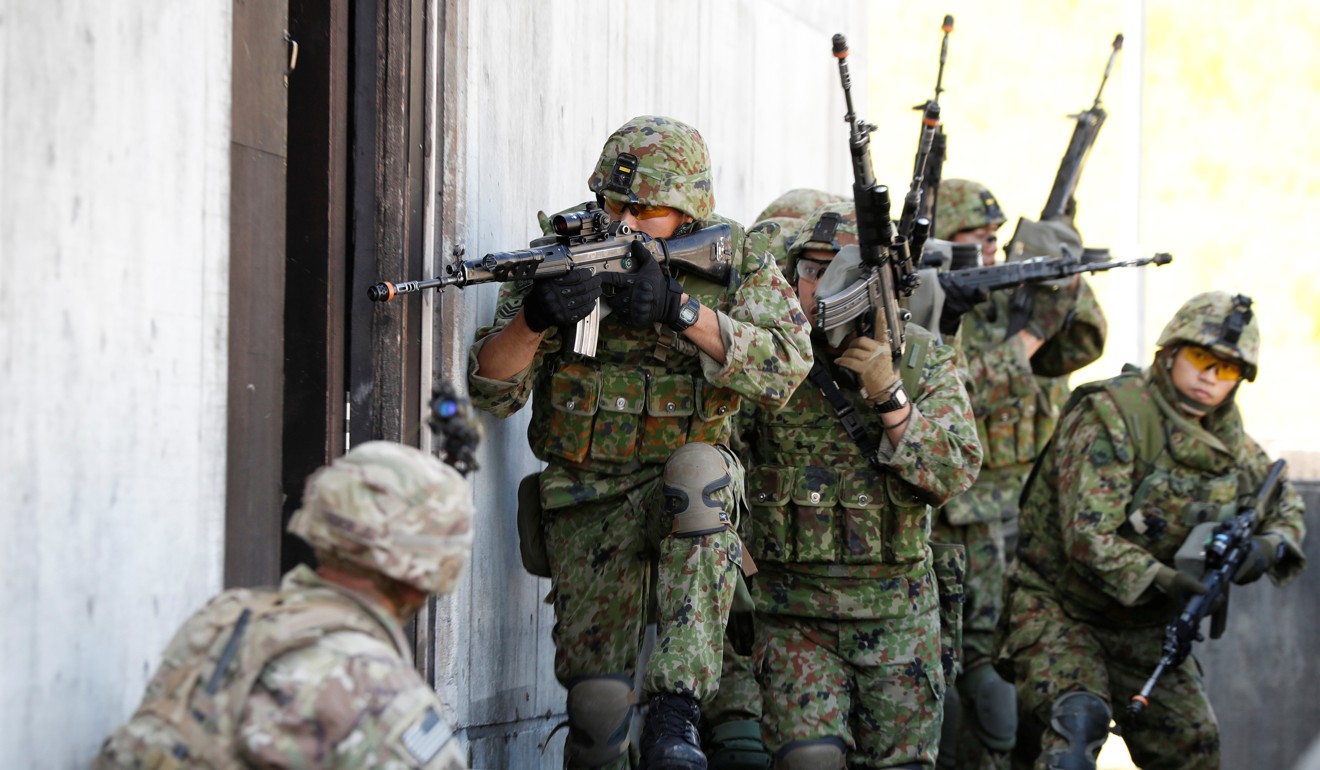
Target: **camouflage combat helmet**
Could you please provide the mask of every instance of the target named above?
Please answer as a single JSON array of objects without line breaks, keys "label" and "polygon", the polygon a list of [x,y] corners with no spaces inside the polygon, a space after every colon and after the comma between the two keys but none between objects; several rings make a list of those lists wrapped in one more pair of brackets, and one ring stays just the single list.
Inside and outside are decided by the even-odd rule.
[{"label": "camouflage combat helmet", "polygon": [[753,220],[757,222],[769,219],[782,217],[802,219],[807,217],[823,206],[845,200],[844,196],[837,195],[820,190],[805,188],[795,188],[785,193],[774,200]]},{"label": "camouflage combat helmet", "polygon": [[985,186],[973,181],[961,179],[945,179],[940,182],[934,237],[943,240],[951,240],[953,235],[965,230],[975,229],[990,224],[997,229],[1005,223],[1006,219],[995,197]]},{"label": "camouflage combat helmet", "polygon": [[791,280],[792,276],[790,261],[788,250],[800,229],[805,224],[805,220],[801,218],[783,217],[771,217],[757,221],[747,232],[749,236],[755,233],[763,233],[770,239],[769,252],[783,274]]},{"label": "camouflage combat helmet", "polygon": [[846,246],[859,244],[854,201],[845,199],[824,206],[816,210],[805,220],[787,249],[786,264],[781,265],[782,271],[791,282],[796,279],[796,263],[799,256],[804,250],[817,249],[837,252]]},{"label": "camouflage combat helmet", "polygon": [[1242,362],[1245,380],[1252,381],[1256,376],[1259,359],[1260,335],[1250,297],[1218,291],[1198,294],[1184,304],[1164,328],[1156,343],[1159,348],[1167,348],[1182,342],[1205,347],[1221,357]]},{"label": "camouflage combat helmet", "polygon": [[710,157],[704,139],[695,128],[674,119],[660,116],[642,116],[633,119],[615,131],[606,142],[588,184],[591,191],[615,201],[673,207],[698,220],[706,219],[714,210]]},{"label": "camouflage combat helmet", "polygon": [[472,508],[467,484],[456,470],[418,449],[387,441],[372,441],[360,445],[308,477],[302,504],[291,520],[287,529],[317,549],[429,592],[446,593],[452,590],[470,553]]}]

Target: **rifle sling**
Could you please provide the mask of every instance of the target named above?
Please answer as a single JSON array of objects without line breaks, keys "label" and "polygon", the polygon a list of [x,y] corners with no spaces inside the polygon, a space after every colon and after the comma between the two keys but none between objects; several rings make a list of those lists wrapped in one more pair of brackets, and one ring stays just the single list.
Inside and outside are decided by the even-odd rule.
[{"label": "rifle sling", "polygon": [[816,358],[807,378],[817,387],[831,404],[843,428],[873,466],[879,467],[878,447],[850,402],[845,397],[829,372],[820,360]]}]

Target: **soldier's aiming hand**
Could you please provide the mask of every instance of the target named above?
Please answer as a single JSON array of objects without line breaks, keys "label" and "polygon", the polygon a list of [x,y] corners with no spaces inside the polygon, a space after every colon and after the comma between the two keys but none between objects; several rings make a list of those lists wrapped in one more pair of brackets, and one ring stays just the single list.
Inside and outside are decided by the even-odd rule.
[{"label": "soldier's aiming hand", "polygon": [[558,277],[534,281],[532,288],[524,301],[524,314],[528,327],[539,333],[553,326],[558,327],[572,326],[590,314],[602,292],[602,282],[600,276],[581,268],[576,268]]},{"label": "soldier's aiming hand", "polygon": [[838,365],[857,374],[861,385],[861,394],[872,404],[884,402],[892,397],[900,382],[900,378],[896,370],[887,344],[878,341],[870,337],[858,336],[851,342],[846,350],[836,361]]},{"label": "soldier's aiming hand", "polygon": [[607,295],[606,300],[612,309],[625,324],[637,328],[644,328],[657,322],[671,323],[677,320],[682,301],[683,290],[678,282],[667,275],[640,241],[634,241],[630,247],[630,253],[636,265],[635,271],[630,273],[607,273],[602,280],[615,288],[614,293]]}]

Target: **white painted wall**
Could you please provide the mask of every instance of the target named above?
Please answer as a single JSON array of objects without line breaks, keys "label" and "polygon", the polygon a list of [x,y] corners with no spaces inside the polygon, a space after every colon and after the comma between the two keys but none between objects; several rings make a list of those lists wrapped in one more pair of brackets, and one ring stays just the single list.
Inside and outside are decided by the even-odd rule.
[{"label": "white painted wall", "polygon": [[164,644],[182,619],[220,586],[224,498],[231,24],[228,0],[186,3],[0,0],[0,432],[0,766],[65,769],[85,766],[100,740],[135,704]]},{"label": "white painted wall", "polygon": [[[585,183],[609,132],[638,114],[659,113],[689,122],[703,133],[713,155],[716,211],[746,223],[779,194],[794,187],[818,187],[845,193],[852,183],[845,110],[830,38],[838,31],[850,36],[854,100],[862,116],[875,119],[867,106],[867,10],[861,2],[817,3],[771,1],[628,3],[474,1],[469,5],[464,244],[469,256],[521,247],[539,233],[536,210],[555,211],[591,197]],[[561,729],[543,752],[539,745],[562,719],[565,692],[553,677],[552,608],[542,602],[550,582],[527,577],[518,558],[515,516],[517,481],[539,467],[526,446],[527,408],[504,422],[487,418],[481,470],[475,480],[479,521],[472,567],[458,594],[441,606],[439,673],[442,693],[471,742],[475,767],[558,767],[564,734]],[[493,316],[495,286],[464,292],[467,339]],[[905,106],[924,97],[915,93],[903,97]],[[907,179],[890,182],[905,191]],[[915,150],[916,114],[911,119]]]}]

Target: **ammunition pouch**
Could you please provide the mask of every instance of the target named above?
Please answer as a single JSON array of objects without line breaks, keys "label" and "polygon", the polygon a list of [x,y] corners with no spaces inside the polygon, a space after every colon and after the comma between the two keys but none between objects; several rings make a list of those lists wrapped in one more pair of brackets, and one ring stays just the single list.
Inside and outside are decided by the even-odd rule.
[{"label": "ammunition pouch", "polygon": [[547,578],[551,576],[550,571],[548,553],[542,525],[539,478],[541,473],[533,473],[523,478],[519,485],[517,497],[518,501],[517,524],[521,560],[526,571],[534,576]]},{"label": "ammunition pouch", "polygon": [[714,386],[699,377],[655,367],[600,366],[583,362],[568,362],[550,376],[548,398],[551,407],[538,456],[576,464],[618,466],[637,461],[644,463],[662,463],[677,449],[687,443],[725,443],[730,432],[730,421],[740,410],[741,396],[730,390]]},{"label": "ammunition pouch", "polygon": [[754,517],[753,552],[757,558],[782,563],[825,563],[913,565],[926,559],[931,522],[930,510],[898,476],[866,466],[833,468],[807,465],[799,466],[763,465],[748,473],[747,490]]}]

